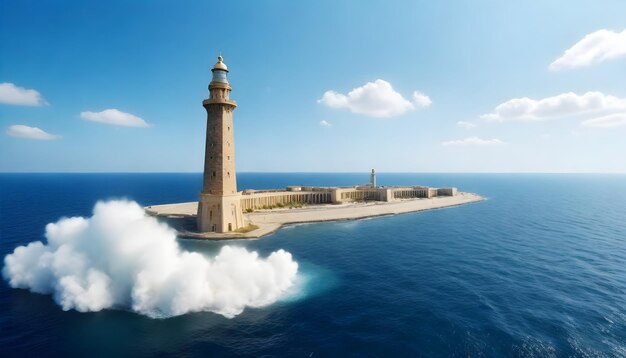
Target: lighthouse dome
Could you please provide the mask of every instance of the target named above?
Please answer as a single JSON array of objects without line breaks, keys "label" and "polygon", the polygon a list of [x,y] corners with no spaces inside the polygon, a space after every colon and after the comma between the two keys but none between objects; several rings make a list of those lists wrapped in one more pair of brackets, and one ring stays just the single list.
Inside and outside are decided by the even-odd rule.
[{"label": "lighthouse dome", "polygon": [[214,65],[213,70],[219,70],[228,71],[228,69],[226,65],[223,61],[223,59],[221,55],[219,55],[218,58],[218,62]]}]

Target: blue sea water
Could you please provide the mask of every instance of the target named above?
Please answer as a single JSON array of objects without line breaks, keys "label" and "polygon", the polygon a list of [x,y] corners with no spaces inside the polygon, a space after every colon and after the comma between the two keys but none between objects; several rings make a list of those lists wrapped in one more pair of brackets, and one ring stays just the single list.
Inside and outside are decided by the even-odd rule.
[{"label": "blue sea water", "polygon": [[[371,357],[408,356],[578,356],[583,357],[626,356],[626,175],[392,174],[381,173],[377,176],[381,185],[420,184],[434,186],[454,186],[486,196],[486,201],[459,207],[362,220],[290,226],[259,240],[228,242],[265,254],[281,248],[290,252],[299,263],[302,281],[288,297],[268,307],[247,310],[231,320],[210,312],[193,313],[167,319],[153,319],[130,312],[110,310],[92,313],[63,312],[50,296],[35,294],[0,283],[0,356],[125,356],[148,355],[230,356],[348,356]],[[145,205],[196,200],[201,183],[201,174],[0,174],[0,254],[2,258],[16,247],[42,238],[45,225],[64,216],[89,216],[96,200],[125,197]],[[368,174],[273,174],[243,173],[238,176],[240,188],[274,188],[297,184],[320,185],[350,185],[367,181]],[[225,243],[180,240],[185,249],[211,253]]]}]

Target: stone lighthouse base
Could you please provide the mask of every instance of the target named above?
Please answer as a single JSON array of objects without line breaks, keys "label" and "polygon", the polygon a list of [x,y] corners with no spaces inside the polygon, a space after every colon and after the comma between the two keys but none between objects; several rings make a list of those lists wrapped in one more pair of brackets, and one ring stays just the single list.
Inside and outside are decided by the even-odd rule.
[{"label": "stone lighthouse base", "polygon": [[241,193],[229,195],[217,195],[201,193],[197,212],[197,230],[200,232],[209,232],[224,233],[234,231],[245,226],[244,218],[242,213],[241,204]]}]

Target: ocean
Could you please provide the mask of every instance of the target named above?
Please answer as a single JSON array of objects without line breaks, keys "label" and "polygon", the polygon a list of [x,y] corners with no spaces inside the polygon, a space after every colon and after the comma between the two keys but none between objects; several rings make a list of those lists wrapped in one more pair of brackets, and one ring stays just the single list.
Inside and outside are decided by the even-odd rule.
[{"label": "ocean", "polygon": [[[299,264],[299,284],[287,297],[262,308],[246,308],[243,313],[231,319],[211,312],[196,312],[159,320],[128,311],[111,309],[88,313],[64,311],[49,296],[11,288],[4,279],[0,285],[0,356],[138,356],[153,355],[217,356],[386,357],[423,356],[626,357],[626,175],[557,174],[378,174],[379,185],[417,184],[440,187],[457,186],[460,190],[481,194],[488,200],[458,207],[361,220],[288,226],[260,240],[220,242],[178,240],[183,249],[211,256],[223,245],[240,246],[264,256],[279,249],[287,250]],[[0,174],[0,253],[3,258],[15,248],[43,238],[46,224],[71,216],[89,216],[97,200],[128,197],[144,206],[196,200],[201,186],[201,174]],[[238,175],[238,188],[278,188],[290,185],[351,185],[368,182],[368,173],[242,173]]]}]

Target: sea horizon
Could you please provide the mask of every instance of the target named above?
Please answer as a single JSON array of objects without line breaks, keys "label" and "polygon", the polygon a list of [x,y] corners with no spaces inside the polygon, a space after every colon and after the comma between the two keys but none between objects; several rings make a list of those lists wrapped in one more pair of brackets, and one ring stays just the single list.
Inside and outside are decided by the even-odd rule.
[{"label": "sea horizon", "polygon": [[[10,172],[0,172],[0,174],[203,174],[203,172],[187,171],[86,171],[84,172],[78,171],[12,171]],[[467,174],[554,174],[595,174],[622,175],[626,174],[626,172],[460,172],[414,171],[377,171],[378,174]],[[331,174],[360,174],[369,175],[369,171],[347,171],[343,172],[335,171],[237,171],[237,175],[246,173],[253,174]]]}]

